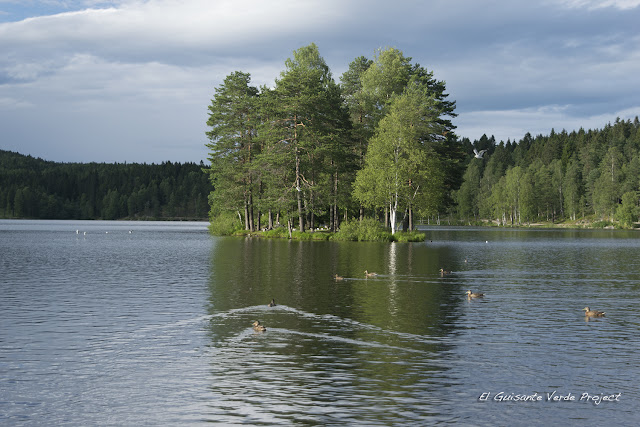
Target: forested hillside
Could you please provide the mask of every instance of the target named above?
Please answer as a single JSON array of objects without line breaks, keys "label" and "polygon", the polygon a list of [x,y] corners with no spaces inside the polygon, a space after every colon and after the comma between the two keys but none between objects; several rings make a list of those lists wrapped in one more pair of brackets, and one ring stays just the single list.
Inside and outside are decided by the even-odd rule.
[{"label": "forested hillside", "polygon": [[160,164],[57,163],[12,152],[0,150],[0,218],[79,219],[206,219],[208,212],[207,198],[212,189],[206,174],[202,172],[204,164],[187,163],[183,164],[167,162]]},{"label": "forested hillside", "polygon": [[[640,189],[640,120],[617,120],[599,130],[552,131],[548,136],[527,134],[519,141],[498,142],[486,135],[474,141],[455,135],[455,102],[448,99],[445,83],[395,48],[380,50],[372,60],[362,56],[353,60],[337,84],[315,43],[295,51],[272,87],[252,87],[250,73],[235,71],[216,90],[209,106],[209,165],[188,163],[137,164],[57,163],[0,150],[0,218],[105,219],[207,219],[228,229],[253,231],[285,224],[302,232],[323,225],[336,232],[342,221],[370,217],[385,224],[394,234],[396,223],[412,230],[415,219],[447,219],[447,223],[518,225],[542,222],[603,223],[630,226],[637,221]],[[474,149],[484,155],[474,156]]]},{"label": "forested hillside", "polygon": [[468,152],[474,147],[488,150],[482,159],[470,157],[460,189],[455,194],[457,205],[454,214],[468,223],[488,218],[503,225],[515,225],[534,222],[581,221],[615,221],[622,225],[629,226],[638,219],[638,204],[640,188],[640,122],[637,115],[633,121],[617,119],[614,124],[607,124],[602,130],[552,131],[549,135],[533,137],[527,133],[518,143],[509,141],[496,144],[495,139],[484,136],[473,144],[468,140],[461,141]]},{"label": "forested hillside", "polygon": [[378,51],[374,58],[356,57],[337,84],[314,43],[295,51],[272,88],[250,86],[251,74],[240,71],[230,74],[216,90],[209,109],[210,175],[216,189],[210,198],[212,218],[226,218],[227,223],[249,230],[273,227],[273,215],[298,227],[299,231],[326,223],[332,231],[338,230],[340,221],[370,217],[383,222],[394,234],[396,223],[412,230],[414,216],[436,223],[446,218],[447,223],[516,225],[560,222],[631,226],[638,220],[638,195],[640,191],[640,121],[618,120],[600,130],[560,131],[534,137],[527,133],[520,141],[497,142],[486,135],[475,141],[457,138],[453,124],[455,101],[448,100],[445,83],[394,47]]}]

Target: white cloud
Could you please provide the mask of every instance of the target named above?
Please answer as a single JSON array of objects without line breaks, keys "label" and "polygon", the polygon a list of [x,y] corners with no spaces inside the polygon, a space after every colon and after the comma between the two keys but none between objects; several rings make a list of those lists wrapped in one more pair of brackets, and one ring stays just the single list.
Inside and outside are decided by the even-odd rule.
[{"label": "white cloud", "polygon": [[529,108],[510,110],[476,111],[461,114],[453,121],[458,127],[456,134],[461,137],[467,137],[472,141],[480,138],[483,134],[495,136],[497,142],[510,140],[518,142],[527,132],[534,136],[541,134],[548,135],[553,128],[557,132],[564,130],[570,132],[582,128],[586,130],[593,129],[601,129],[608,123],[614,123],[617,117],[623,120],[633,120],[636,116],[640,116],[640,106],[607,113],[602,113],[591,115],[575,115],[576,105],[549,105],[537,108]]},{"label": "white cloud", "polygon": [[[353,59],[363,54],[371,58],[376,47],[393,46],[434,72],[437,79],[446,81],[451,100],[457,101],[459,134],[476,140],[484,133],[503,139],[520,139],[526,132],[547,134],[551,128],[601,127],[621,112],[639,105],[640,43],[637,27],[640,0],[623,2],[578,0],[535,2],[520,0],[497,0],[481,4],[474,0],[456,0],[456,7],[446,0],[408,1],[403,7],[382,0],[341,2],[334,0],[292,2],[281,0],[117,0],[48,1],[50,16],[31,14],[32,18],[0,24],[0,125],[7,141],[36,146],[47,140],[47,153],[30,152],[54,160],[137,161],[184,160],[186,151],[195,160],[206,157],[204,134],[207,108],[216,86],[232,71],[239,70],[251,73],[254,85],[271,85],[294,50],[315,41],[337,79]],[[600,13],[591,13],[594,7],[608,8]],[[26,0],[33,10],[38,2]]]},{"label": "white cloud", "polygon": [[23,100],[7,97],[0,97],[0,110],[9,110],[25,108],[31,107],[32,105],[30,102]]},{"label": "white cloud", "polygon": [[190,1],[166,0],[124,2],[116,7],[80,10],[48,16],[29,18],[22,21],[0,24],[0,47],[5,51],[16,51],[24,48],[44,54],[54,47],[57,51],[90,50],[95,55],[131,60],[136,57],[147,59],[151,56],[177,55],[179,50],[189,49],[210,55],[218,51],[233,52],[234,47],[251,45],[261,46],[270,40],[303,31],[307,32],[317,30],[328,31],[340,21],[346,18],[336,0],[303,2],[240,0],[194,0]]},{"label": "white cloud", "polygon": [[561,0],[561,3],[570,8],[584,8],[588,10],[593,10],[609,8],[615,8],[621,10],[626,10],[633,9],[640,6],[640,0]]}]

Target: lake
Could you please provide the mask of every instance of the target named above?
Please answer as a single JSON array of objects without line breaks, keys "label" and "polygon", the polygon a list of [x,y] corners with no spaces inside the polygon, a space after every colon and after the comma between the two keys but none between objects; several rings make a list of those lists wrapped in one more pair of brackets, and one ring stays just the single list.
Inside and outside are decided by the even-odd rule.
[{"label": "lake", "polygon": [[[525,230],[441,227],[426,227],[427,240],[422,243],[299,242],[283,240],[211,237],[202,222],[47,221],[4,221],[0,221],[0,425],[186,425],[210,423],[261,425],[432,425],[436,424],[481,425],[583,424],[636,425],[639,388],[640,233],[608,230]],[[585,306],[608,313],[605,318],[587,320],[582,310]],[[484,298],[467,300],[465,291],[484,292]],[[268,328],[256,333],[250,324],[257,319]],[[365,278],[364,270],[378,272],[376,277]],[[267,307],[273,297],[278,305]]]}]

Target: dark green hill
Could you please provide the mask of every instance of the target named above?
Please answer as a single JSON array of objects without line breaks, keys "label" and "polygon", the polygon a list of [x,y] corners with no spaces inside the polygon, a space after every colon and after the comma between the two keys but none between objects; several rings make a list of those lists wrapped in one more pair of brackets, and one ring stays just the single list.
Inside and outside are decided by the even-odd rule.
[{"label": "dark green hill", "polygon": [[0,218],[81,219],[206,219],[208,214],[207,198],[212,189],[207,174],[203,173],[204,164],[164,162],[160,164],[150,164],[64,163],[53,162],[0,149]]}]

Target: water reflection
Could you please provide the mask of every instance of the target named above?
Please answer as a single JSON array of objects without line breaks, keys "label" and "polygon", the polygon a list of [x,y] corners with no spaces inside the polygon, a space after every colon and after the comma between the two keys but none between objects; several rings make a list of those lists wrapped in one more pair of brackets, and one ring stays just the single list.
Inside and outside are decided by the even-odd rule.
[{"label": "water reflection", "polygon": [[[638,234],[430,228],[427,242],[416,244],[378,244],[211,238],[202,224],[125,224],[118,222],[0,222],[0,423],[98,425],[229,423],[266,424],[424,424],[512,425],[533,419],[545,424],[588,418],[593,424],[635,425],[640,371],[637,366],[640,291]],[[480,395],[500,393],[571,395],[622,393],[619,403],[528,403],[480,401]],[[606,318],[590,320],[584,317],[584,306],[608,312]],[[483,300],[466,300],[466,289],[485,293]],[[268,330],[258,334],[250,324],[260,320]],[[364,278],[364,270],[377,271],[378,277]],[[76,234],[75,229],[88,229],[87,238]],[[346,277],[342,282],[333,280],[336,272]],[[441,277],[440,267],[453,272]],[[267,307],[273,297],[279,305]]]},{"label": "water reflection", "polygon": [[[457,291],[440,288],[436,253],[426,246],[321,242],[298,242],[250,239],[225,239],[218,242],[212,257],[211,295],[210,308],[212,316],[210,330],[214,349],[211,369],[216,385],[211,391],[225,400],[226,421],[261,422],[309,421],[326,423],[339,420],[347,422],[387,423],[400,420],[424,420],[435,415],[434,406],[440,404],[442,391],[452,384],[442,357],[453,347],[448,337],[453,328],[450,320],[456,316]],[[256,318],[267,327],[267,333],[256,335],[249,325]],[[362,272],[366,269],[378,271],[376,278],[365,278]],[[345,277],[344,281],[336,282],[332,277],[339,270]],[[266,306],[272,297],[279,303],[275,308]]]},{"label": "water reflection", "polygon": [[[478,398],[483,392],[530,393],[591,391],[603,393],[610,390],[637,397],[630,383],[618,377],[621,368],[628,366],[640,344],[632,332],[638,325],[631,307],[638,302],[634,250],[640,247],[634,238],[575,232],[565,233],[507,232],[431,229],[427,240],[420,244],[345,243],[247,239],[220,239],[212,254],[209,287],[212,392],[216,397],[215,412],[223,421],[255,423],[358,423],[371,424],[452,422],[478,424],[530,418],[537,410],[527,405],[485,406]],[[589,416],[597,420],[625,420],[633,413],[629,405],[605,408]],[[582,308],[589,302],[600,309],[618,304],[614,318],[586,320]],[[548,409],[548,421],[573,407],[557,403]],[[258,319],[268,328],[264,334],[256,334],[249,325]],[[466,289],[486,294],[483,299],[466,299]],[[378,277],[364,278],[364,270],[379,272]],[[602,355],[595,360],[585,344]],[[441,276],[438,270],[444,266],[453,273]],[[279,303],[275,308],[266,306],[272,297]],[[345,277],[343,281],[334,281],[336,272]]]}]

